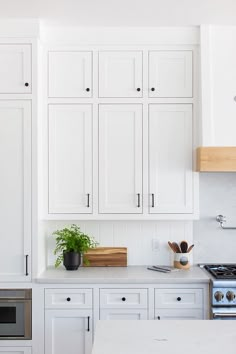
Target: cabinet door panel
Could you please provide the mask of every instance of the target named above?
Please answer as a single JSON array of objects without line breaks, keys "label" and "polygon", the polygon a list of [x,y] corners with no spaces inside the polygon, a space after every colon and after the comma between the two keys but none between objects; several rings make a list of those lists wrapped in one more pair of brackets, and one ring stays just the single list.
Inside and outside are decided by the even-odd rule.
[{"label": "cabinet door panel", "polygon": [[105,310],[107,309],[103,309],[101,310],[100,311],[100,320],[146,320],[148,319],[147,314],[147,310],[131,309],[113,309]]},{"label": "cabinet door panel", "polygon": [[142,105],[101,105],[99,111],[99,213],[142,213]]},{"label": "cabinet door panel", "polygon": [[29,278],[25,275],[26,269],[26,255],[30,256],[31,224],[31,106],[30,102],[24,101],[0,101],[0,164],[1,168],[0,181],[0,213],[1,235],[0,260],[0,276],[1,280],[12,281],[25,280]]},{"label": "cabinet door panel", "polygon": [[84,105],[50,105],[49,108],[49,173],[49,213],[92,213],[92,109],[91,105]]},{"label": "cabinet door panel", "polygon": [[91,97],[92,87],[92,52],[66,51],[53,51],[48,53],[48,83],[49,97]]},{"label": "cabinet door panel", "polygon": [[31,354],[31,347],[0,347],[0,353],[3,354]]},{"label": "cabinet door panel", "polygon": [[193,201],[192,181],[193,176],[192,169],[192,105],[180,105],[151,104],[149,108],[149,171],[150,213],[191,213]]},{"label": "cabinet door panel", "polygon": [[92,347],[92,331],[91,333],[92,324],[91,311],[71,310],[46,310],[45,313],[45,354],[63,354],[67,353],[74,354],[90,354]]},{"label": "cabinet door panel", "polygon": [[0,47],[0,92],[5,94],[10,93],[31,93],[31,45],[17,45],[1,44]]},{"label": "cabinet door panel", "polygon": [[158,320],[203,320],[203,311],[200,309],[155,309],[155,319]]},{"label": "cabinet door panel", "polygon": [[192,97],[192,51],[154,51],[149,53],[149,97]]},{"label": "cabinet door panel", "polygon": [[99,52],[99,97],[142,97],[142,52],[128,51],[112,51],[108,52]]}]

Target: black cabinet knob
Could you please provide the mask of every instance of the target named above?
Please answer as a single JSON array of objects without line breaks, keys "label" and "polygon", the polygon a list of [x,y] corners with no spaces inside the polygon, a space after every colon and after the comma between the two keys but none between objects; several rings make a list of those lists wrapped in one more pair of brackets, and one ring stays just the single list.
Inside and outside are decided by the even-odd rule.
[{"label": "black cabinet knob", "polygon": [[177,297],[177,301],[181,301],[181,297]]},{"label": "black cabinet knob", "polygon": [[152,86],[151,91],[155,91],[155,88],[153,87]]},{"label": "black cabinet knob", "polygon": [[137,91],[140,92],[141,90],[141,88],[137,88]]},{"label": "black cabinet knob", "polygon": [[29,85],[28,81],[27,83],[26,81],[25,86],[28,87]]},{"label": "black cabinet knob", "polygon": [[86,91],[89,92],[90,90],[90,88],[86,88]]},{"label": "black cabinet knob", "polygon": [[66,299],[69,303],[71,300],[71,298],[69,297]]},{"label": "black cabinet knob", "polygon": [[122,301],[126,301],[126,298],[124,297],[122,297]]}]

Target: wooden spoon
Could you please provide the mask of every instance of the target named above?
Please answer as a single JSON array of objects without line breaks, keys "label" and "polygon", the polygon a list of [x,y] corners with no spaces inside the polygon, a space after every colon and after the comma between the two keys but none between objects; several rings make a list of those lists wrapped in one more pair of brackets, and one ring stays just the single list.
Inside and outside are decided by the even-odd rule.
[{"label": "wooden spoon", "polygon": [[168,244],[170,248],[171,248],[174,253],[176,253],[176,250],[172,243],[169,241],[168,240]]},{"label": "wooden spoon", "polygon": [[182,253],[180,248],[178,244],[176,242],[172,242],[172,246],[174,247],[176,253]]},{"label": "wooden spoon", "polygon": [[194,246],[194,244],[190,246],[189,245],[187,252],[188,253],[191,251]]},{"label": "wooden spoon", "polygon": [[182,253],[187,253],[188,249],[188,242],[186,241],[181,241],[180,244],[180,248]]}]

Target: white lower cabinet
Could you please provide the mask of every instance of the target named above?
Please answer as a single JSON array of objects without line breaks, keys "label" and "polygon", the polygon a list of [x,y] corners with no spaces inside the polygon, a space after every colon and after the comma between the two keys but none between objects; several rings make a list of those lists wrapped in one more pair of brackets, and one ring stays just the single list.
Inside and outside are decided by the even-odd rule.
[{"label": "white lower cabinet", "polygon": [[31,347],[0,347],[0,353],[3,354],[31,354],[32,352]]},{"label": "white lower cabinet", "polygon": [[62,309],[64,310],[45,310],[45,354],[63,354],[67,353],[74,354],[90,354],[92,347],[92,310],[78,310],[72,309],[68,310]]},{"label": "white lower cabinet", "polygon": [[119,288],[117,289],[100,289],[100,311],[99,316],[101,320],[144,320],[148,319],[148,289],[125,289]]},{"label": "white lower cabinet", "polygon": [[174,288],[166,289],[155,289],[155,300],[154,298],[155,306],[155,314],[154,316],[156,320],[172,320],[174,319],[185,320],[204,319],[204,314],[203,307],[204,309],[203,300],[203,289],[196,289],[180,288],[172,289]]}]

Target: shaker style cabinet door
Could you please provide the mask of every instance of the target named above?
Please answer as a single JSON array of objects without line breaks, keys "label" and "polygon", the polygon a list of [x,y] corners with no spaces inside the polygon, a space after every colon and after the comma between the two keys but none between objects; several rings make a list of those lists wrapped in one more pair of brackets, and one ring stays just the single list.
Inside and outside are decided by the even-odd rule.
[{"label": "shaker style cabinet door", "polygon": [[109,105],[104,104],[99,106],[99,213],[142,213],[142,105],[138,104],[134,105],[131,104]]},{"label": "shaker style cabinet door", "polygon": [[192,167],[192,104],[150,104],[149,109],[149,195],[150,199],[149,204],[149,213],[192,213],[193,201],[192,180],[193,176]]},{"label": "shaker style cabinet door", "polygon": [[99,97],[142,97],[142,51],[105,51],[99,53]]},{"label": "shaker style cabinet door", "polygon": [[45,354],[63,354],[67,353],[72,354],[91,354],[92,346],[92,310],[78,310],[73,309],[69,310],[45,310]]},{"label": "shaker style cabinet door", "polygon": [[0,44],[0,94],[7,94],[28,93],[32,93],[31,70],[31,45],[13,44]]},{"label": "shaker style cabinet door", "polygon": [[25,281],[30,280],[31,218],[31,105],[30,101],[12,100],[2,100],[0,103],[0,164],[1,168],[0,179],[0,217],[1,233],[0,262],[0,281]]},{"label": "shaker style cabinet door", "polygon": [[49,140],[48,144],[49,148],[48,164],[49,172],[49,213],[92,213],[92,106],[80,104],[56,104],[54,105],[49,105],[48,120],[48,127],[49,131],[48,136]]},{"label": "shaker style cabinet door", "polygon": [[148,318],[147,309],[100,309],[100,320],[147,320]]},{"label": "shaker style cabinet door", "polygon": [[69,97],[73,98],[80,97],[92,97],[92,52],[68,51],[50,51],[48,54],[48,96],[51,98],[64,98]]},{"label": "shaker style cabinet door", "polygon": [[31,348],[32,347],[21,347],[23,346],[12,347],[6,346],[8,347],[0,347],[0,354],[30,354],[32,353]]},{"label": "shaker style cabinet door", "polygon": [[164,98],[173,97],[177,98],[186,97],[192,97],[193,93],[192,86],[192,51],[175,51],[172,50],[168,51],[153,51],[149,52],[149,97],[157,97]]}]

